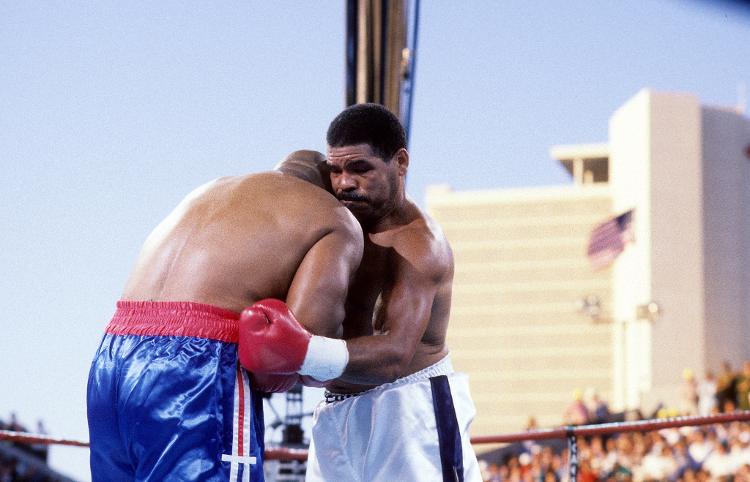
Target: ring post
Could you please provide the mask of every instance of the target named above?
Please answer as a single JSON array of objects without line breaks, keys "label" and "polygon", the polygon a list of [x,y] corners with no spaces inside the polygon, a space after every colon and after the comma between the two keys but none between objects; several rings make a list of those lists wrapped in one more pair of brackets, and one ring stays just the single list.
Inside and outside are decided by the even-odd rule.
[{"label": "ring post", "polygon": [[578,464],[578,456],[577,437],[574,429],[570,426],[566,428],[566,436],[568,440],[569,456],[569,482],[577,482]]}]

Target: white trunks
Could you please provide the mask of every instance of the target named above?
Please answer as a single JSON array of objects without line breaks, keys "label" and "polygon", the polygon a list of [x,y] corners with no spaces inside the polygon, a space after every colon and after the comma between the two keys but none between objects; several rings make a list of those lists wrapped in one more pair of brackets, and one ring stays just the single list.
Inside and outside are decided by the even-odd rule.
[{"label": "white trunks", "polygon": [[475,408],[470,396],[467,375],[453,372],[450,356],[446,357],[435,364],[408,376],[348,398],[329,393],[327,399],[336,401],[322,401],[315,410],[307,468],[306,481],[348,482],[397,481],[451,482],[460,481],[482,482],[475,454],[469,440],[469,427],[475,414]]}]

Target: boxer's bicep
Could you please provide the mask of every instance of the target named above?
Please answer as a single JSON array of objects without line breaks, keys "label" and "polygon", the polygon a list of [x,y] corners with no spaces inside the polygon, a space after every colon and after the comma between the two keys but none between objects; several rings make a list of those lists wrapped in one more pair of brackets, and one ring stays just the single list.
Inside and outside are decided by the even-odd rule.
[{"label": "boxer's bicep", "polygon": [[342,324],[345,313],[345,302],[349,284],[361,260],[363,246],[361,233],[354,230],[340,229],[326,235],[313,245],[304,258],[295,275],[288,292],[286,302],[299,321],[313,334],[331,337],[340,337]]},{"label": "boxer's bicep", "polygon": [[413,259],[399,258],[392,273],[393,285],[385,297],[379,335],[359,337],[347,340],[349,360],[345,371],[341,378],[344,382],[360,384],[377,384],[389,382],[405,375],[430,321],[431,312],[439,285],[439,278],[447,268],[438,260],[428,259],[415,264]]},{"label": "boxer's bicep", "polygon": [[394,281],[384,301],[383,312],[380,316],[382,323],[378,328],[382,335],[350,340],[350,351],[354,353],[351,358],[353,366],[360,362],[363,368],[369,363],[387,360],[383,365],[393,364],[405,368],[411,361],[430,321],[431,312],[438,286],[434,279],[415,268],[407,260],[397,264],[393,273]]},{"label": "boxer's bicep", "polygon": [[384,322],[381,330],[394,334],[396,339],[402,340],[401,345],[405,353],[414,352],[417,345],[423,336],[429,322],[438,284],[434,277],[421,272],[408,262],[404,260],[399,265],[391,293],[385,308]]}]

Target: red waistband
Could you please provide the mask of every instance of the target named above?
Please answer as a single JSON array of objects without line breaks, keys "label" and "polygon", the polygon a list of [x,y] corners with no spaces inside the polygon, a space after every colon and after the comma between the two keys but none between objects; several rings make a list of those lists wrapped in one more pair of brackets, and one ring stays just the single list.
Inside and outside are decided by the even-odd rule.
[{"label": "red waistband", "polygon": [[120,335],[157,336],[179,336],[210,339],[237,344],[239,338],[238,321],[240,313],[206,304],[183,301],[141,301],[119,300],[117,304],[117,309],[112,319],[106,329],[106,333]]}]

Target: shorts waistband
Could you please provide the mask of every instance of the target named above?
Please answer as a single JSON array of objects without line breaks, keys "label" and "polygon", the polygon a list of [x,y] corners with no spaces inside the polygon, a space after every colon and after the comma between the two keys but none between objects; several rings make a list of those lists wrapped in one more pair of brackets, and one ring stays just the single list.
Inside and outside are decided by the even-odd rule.
[{"label": "shorts waistband", "polygon": [[236,312],[211,305],[186,301],[143,301],[121,300],[117,302],[117,309],[106,329],[106,334],[146,336],[175,336],[211,339],[231,343],[237,343],[239,338],[239,329],[238,322],[240,314]]},{"label": "shorts waistband", "polygon": [[324,400],[327,405],[331,403],[345,400],[349,398],[355,397],[366,392],[352,393],[339,393],[331,392],[325,389],[324,396]]},{"label": "shorts waistband", "polygon": [[383,384],[365,391],[356,393],[337,393],[326,390],[324,393],[324,400],[326,404],[344,400],[364,394],[386,389],[401,385],[429,379],[433,377],[452,374],[454,371],[449,353],[441,360],[421,370],[391,382]]}]

